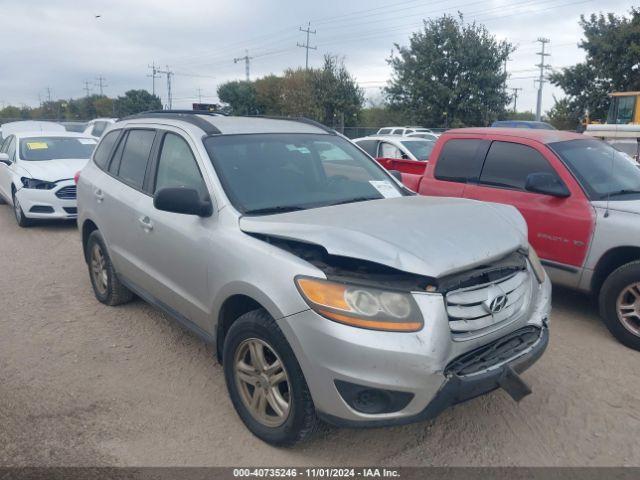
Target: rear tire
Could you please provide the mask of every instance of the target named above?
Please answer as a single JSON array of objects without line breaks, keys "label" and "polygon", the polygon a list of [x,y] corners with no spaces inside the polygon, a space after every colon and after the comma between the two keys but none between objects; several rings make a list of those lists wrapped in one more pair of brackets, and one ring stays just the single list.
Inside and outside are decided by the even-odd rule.
[{"label": "rear tire", "polygon": [[257,437],[270,444],[280,446],[289,446],[302,441],[314,433],[319,424],[312,398],[303,374],[296,358],[284,335],[272,317],[263,308],[245,313],[233,323],[224,340],[223,362],[226,384],[233,404],[238,414],[249,430]]},{"label": "rear tire", "polygon": [[623,344],[633,349],[640,351],[640,261],[635,261],[622,266],[609,275],[605,281],[600,292],[599,299],[600,314],[605,324],[614,337]]},{"label": "rear tire", "polygon": [[96,298],[102,303],[112,306],[123,304],[131,301],[134,296],[132,292],[120,282],[116,274],[103,239],[99,231],[95,230],[90,235],[87,241],[86,250],[86,255],[90,278]]},{"label": "rear tire", "polygon": [[23,228],[27,228],[33,224],[33,221],[25,216],[22,208],[16,196],[15,191],[13,191],[12,196],[14,216],[18,225]]}]

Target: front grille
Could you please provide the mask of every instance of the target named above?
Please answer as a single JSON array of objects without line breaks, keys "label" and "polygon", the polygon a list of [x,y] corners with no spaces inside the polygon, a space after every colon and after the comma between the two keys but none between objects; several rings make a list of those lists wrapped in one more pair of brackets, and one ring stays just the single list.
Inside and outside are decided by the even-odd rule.
[{"label": "front grille", "polygon": [[541,337],[542,331],[540,328],[532,326],[526,326],[498,340],[473,351],[462,355],[451,362],[445,369],[445,374],[454,374],[459,376],[470,375],[476,373],[485,371],[490,368],[507,362],[517,357],[536,343]]},{"label": "front grille", "polygon": [[[450,328],[453,334],[465,334],[478,332],[502,323],[506,323],[517,315],[527,300],[530,288],[530,278],[527,270],[521,270],[516,272],[512,272],[507,276],[492,282],[456,290],[447,293],[445,297]],[[491,301],[503,296],[499,310],[492,313]]]},{"label": "front grille", "polygon": [[73,215],[77,214],[77,207],[63,207],[64,211],[68,214],[72,214]]},{"label": "front grille", "polygon": [[55,192],[55,194],[58,198],[63,199],[76,199],[76,188],[75,184],[70,186],[66,186]]}]

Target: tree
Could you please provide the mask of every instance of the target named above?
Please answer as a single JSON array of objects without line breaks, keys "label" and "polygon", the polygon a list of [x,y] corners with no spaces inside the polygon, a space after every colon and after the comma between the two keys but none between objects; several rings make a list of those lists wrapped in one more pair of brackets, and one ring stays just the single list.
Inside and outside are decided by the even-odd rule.
[{"label": "tree", "polygon": [[424,21],[424,30],[411,35],[408,48],[395,45],[395,51],[388,61],[393,70],[392,79],[385,90],[390,105],[403,111],[412,119],[412,123],[431,126],[442,126],[487,125],[503,114],[511,99],[506,90],[506,75],[503,64],[514,50],[510,43],[496,40],[482,25],[464,23],[462,15],[457,18],[446,14],[437,19]]},{"label": "tree", "polygon": [[246,81],[232,81],[220,85],[216,91],[220,100],[228,105],[227,112],[234,115],[255,115],[261,113],[256,102],[256,92],[254,83]]},{"label": "tree", "polygon": [[[98,116],[112,116],[115,112],[115,116],[122,117],[139,113],[146,111],[162,109],[162,104],[160,98],[143,89],[137,90],[129,90],[122,96],[117,97],[113,102],[106,102],[107,97],[98,98],[94,103]],[[111,107],[111,112],[106,111]]]},{"label": "tree", "polygon": [[586,53],[586,61],[550,74],[551,83],[562,88],[568,97],[568,102],[564,106],[575,120],[588,111],[591,118],[603,120],[606,116],[609,100],[607,94],[613,91],[635,91],[640,90],[640,17],[640,9],[632,8],[630,12],[630,18],[623,16],[619,17],[611,13],[607,14],[591,15],[588,19],[581,15],[580,24],[584,32],[584,38],[579,45]]},{"label": "tree", "polygon": [[269,75],[259,79],[254,82],[256,108],[261,114],[268,115],[282,115],[282,108],[284,91],[283,78],[275,75]]}]

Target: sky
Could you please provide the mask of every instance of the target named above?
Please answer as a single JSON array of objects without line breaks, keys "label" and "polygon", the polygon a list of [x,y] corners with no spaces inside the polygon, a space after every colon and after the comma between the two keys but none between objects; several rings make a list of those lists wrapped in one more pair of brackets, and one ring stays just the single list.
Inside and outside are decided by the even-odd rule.
[{"label": "sky", "polygon": [[[296,45],[306,43],[306,34],[300,29],[309,28],[316,33],[310,35],[309,66],[321,66],[323,54],[339,55],[365,92],[369,105],[382,101],[381,89],[390,78],[391,72],[387,62],[395,44],[407,45],[411,33],[421,29],[423,20],[462,11],[465,21],[482,23],[499,39],[505,39],[518,47],[507,64],[509,88],[518,88],[518,110],[535,110],[537,88],[534,84],[540,36],[548,38],[546,62],[554,68],[572,65],[584,59],[584,52],[577,47],[583,33],[578,23],[580,15],[603,12],[628,13],[631,2],[616,0],[335,0],[308,1],[302,0],[100,0],[0,0],[0,107],[7,104],[36,106],[41,100],[82,97],[88,86],[90,93],[100,93],[99,77],[103,78],[103,93],[113,97],[138,88],[152,89],[151,64],[163,71],[172,71],[173,108],[190,108],[193,102],[217,102],[216,89],[220,83],[245,78],[245,61],[235,59],[249,55],[251,79],[270,74],[279,74],[287,68],[304,67],[306,50]],[[562,98],[562,91],[546,83],[543,93],[543,112],[551,108],[555,98]],[[158,73],[155,83],[156,93],[167,103],[167,74]]]}]

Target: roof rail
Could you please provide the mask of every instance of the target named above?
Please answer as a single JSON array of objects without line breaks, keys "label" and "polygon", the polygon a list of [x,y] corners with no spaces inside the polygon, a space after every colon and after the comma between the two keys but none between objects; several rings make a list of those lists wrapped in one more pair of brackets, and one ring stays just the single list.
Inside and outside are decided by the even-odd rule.
[{"label": "roof rail", "polygon": [[335,130],[328,127],[321,123],[311,119],[302,116],[298,117],[280,116],[256,115],[244,116],[250,118],[261,118],[277,120],[293,121],[303,123],[314,126],[328,133],[333,134],[338,134]]},{"label": "roof rail", "polygon": [[199,115],[216,116],[225,116],[222,114],[206,111],[188,110],[152,110],[128,116],[120,119],[120,121],[135,119],[152,118],[161,118],[179,120],[192,124],[204,130],[207,135],[219,134],[222,132],[209,122],[199,117]]}]

